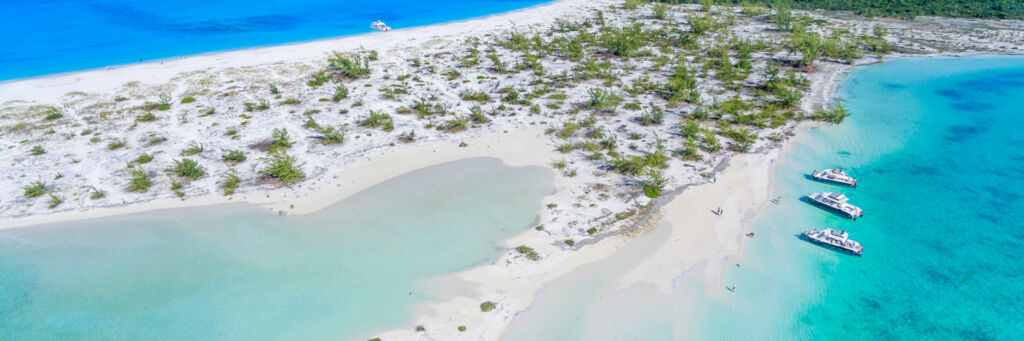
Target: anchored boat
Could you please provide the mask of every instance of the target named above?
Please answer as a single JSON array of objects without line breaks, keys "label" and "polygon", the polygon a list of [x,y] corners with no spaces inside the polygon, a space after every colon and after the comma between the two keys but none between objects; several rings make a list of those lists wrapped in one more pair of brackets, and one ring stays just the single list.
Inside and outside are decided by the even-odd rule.
[{"label": "anchored boat", "polygon": [[840,193],[824,192],[822,193],[813,193],[807,196],[810,202],[816,205],[848,218],[855,220],[863,215],[862,209],[852,204],[848,203],[849,198]]},{"label": "anchored boat", "polygon": [[820,171],[816,170],[812,171],[812,177],[817,180],[825,182],[834,183],[853,187],[857,187],[857,180],[854,178],[847,175],[845,171],[839,168],[833,168]]},{"label": "anchored boat", "polygon": [[824,229],[822,230],[816,230],[806,231],[802,234],[809,241],[816,244],[830,247],[859,256],[862,254],[863,246],[859,243],[849,239],[849,234],[845,231],[830,229]]},{"label": "anchored boat", "polygon": [[370,28],[373,29],[377,31],[386,32],[391,31],[391,28],[385,24],[385,23],[380,20],[378,20],[371,23]]}]

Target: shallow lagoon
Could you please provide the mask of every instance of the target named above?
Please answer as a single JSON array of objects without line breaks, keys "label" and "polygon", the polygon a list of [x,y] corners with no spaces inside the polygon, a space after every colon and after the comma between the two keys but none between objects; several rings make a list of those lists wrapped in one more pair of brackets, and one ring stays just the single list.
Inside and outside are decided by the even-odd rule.
[{"label": "shallow lagoon", "polygon": [[542,167],[507,167],[496,159],[478,158],[446,163],[408,173],[370,188],[314,214],[303,216],[279,216],[250,205],[241,204],[158,211],[119,217],[0,231],[0,330],[0,339],[367,339],[377,332],[410,326],[414,306],[431,299],[429,279],[487,263],[504,251],[499,242],[534,226],[542,198],[553,193],[553,173]]}]

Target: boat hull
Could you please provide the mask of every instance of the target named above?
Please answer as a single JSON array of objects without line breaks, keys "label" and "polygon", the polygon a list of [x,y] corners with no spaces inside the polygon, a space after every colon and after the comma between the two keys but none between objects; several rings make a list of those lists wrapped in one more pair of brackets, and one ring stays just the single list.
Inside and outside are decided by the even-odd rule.
[{"label": "boat hull", "polygon": [[855,220],[859,217],[863,217],[863,212],[859,215],[854,215],[842,210],[833,207],[817,201],[811,198],[807,199],[814,205],[824,209],[833,213],[849,219]]},{"label": "boat hull", "polygon": [[816,239],[812,238],[805,233],[803,235],[804,239],[805,239],[811,243],[843,253],[844,253],[860,257],[862,254],[862,250],[858,251],[852,250],[845,248],[829,243],[820,241]]},{"label": "boat hull", "polygon": [[811,178],[819,182],[835,185],[838,185],[852,188],[856,188],[857,186],[856,182],[849,183],[842,181],[820,177],[812,175]]}]

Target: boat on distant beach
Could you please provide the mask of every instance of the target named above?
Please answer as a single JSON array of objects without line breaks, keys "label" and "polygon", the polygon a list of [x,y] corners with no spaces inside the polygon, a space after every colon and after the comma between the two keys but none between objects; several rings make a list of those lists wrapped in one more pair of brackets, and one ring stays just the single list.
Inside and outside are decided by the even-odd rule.
[{"label": "boat on distant beach", "polygon": [[391,31],[391,28],[382,21],[378,20],[371,23],[370,28],[375,30],[377,31],[386,32]]},{"label": "boat on distant beach", "polygon": [[812,171],[812,177],[817,180],[825,182],[834,183],[853,187],[857,187],[857,180],[854,178],[846,174],[844,170],[840,168],[833,168],[820,171],[816,170]]},{"label": "boat on distant beach", "polygon": [[803,236],[810,242],[820,245],[833,248],[859,256],[862,254],[863,246],[858,242],[849,239],[849,234],[845,231],[826,228],[822,230],[813,230],[803,232]]},{"label": "boat on distant beach", "polygon": [[807,196],[810,202],[838,214],[854,220],[863,215],[862,209],[852,204],[848,203],[849,198],[840,193],[826,192],[820,193],[813,193]]}]

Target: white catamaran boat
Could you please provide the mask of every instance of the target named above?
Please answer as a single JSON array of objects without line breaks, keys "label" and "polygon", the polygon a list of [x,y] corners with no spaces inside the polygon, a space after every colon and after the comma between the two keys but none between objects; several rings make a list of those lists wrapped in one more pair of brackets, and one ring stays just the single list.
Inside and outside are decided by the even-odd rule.
[{"label": "white catamaran boat", "polygon": [[817,180],[825,182],[835,183],[857,188],[857,180],[854,178],[847,175],[845,171],[839,168],[833,168],[820,171],[816,170],[812,172],[812,177]]},{"label": "white catamaran boat", "polygon": [[370,28],[375,30],[377,31],[386,32],[391,31],[391,28],[385,24],[385,23],[380,20],[378,20],[373,22],[370,26]]},{"label": "white catamaran boat", "polygon": [[862,209],[852,204],[848,203],[849,198],[840,193],[825,192],[821,193],[813,193],[807,196],[810,202],[838,214],[854,220],[863,215]]},{"label": "white catamaran boat", "polygon": [[859,243],[849,239],[849,234],[845,231],[830,229],[825,229],[821,230],[813,230],[803,232],[803,236],[807,238],[807,240],[813,243],[838,249],[859,256],[862,254],[863,246]]}]

